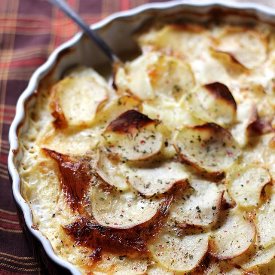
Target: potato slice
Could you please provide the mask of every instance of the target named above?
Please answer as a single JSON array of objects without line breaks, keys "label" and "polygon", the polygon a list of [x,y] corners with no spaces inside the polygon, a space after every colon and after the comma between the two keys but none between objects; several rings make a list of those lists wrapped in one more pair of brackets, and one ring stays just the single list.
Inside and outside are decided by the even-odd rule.
[{"label": "potato slice", "polygon": [[[88,203],[88,196],[85,203],[86,214],[80,215],[72,222],[63,227],[64,231],[78,244],[90,248],[100,247],[105,252],[110,252],[119,255],[128,255],[133,257],[142,255],[146,256],[148,251],[147,245],[149,240],[156,236],[165,223],[171,202],[173,196],[163,196],[162,199],[147,200],[148,205],[144,205],[142,199],[134,200],[135,193],[121,193],[108,186],[98,178],[99,186],[93,186],[90,191],[92,197],[93,187],[97,188],[101,188],[100,194],[103,194],[103,199],[109,201],[106,203],[99,202],[102,207],[95,211],[99,211],[97,221],[93,215],[92,202]],[[153,206],[159,202],[159,206],[155,215],[148,220],[149,216],[139,218],[138,215],[150,214],[152,211],[142,208],[146,206]],[[127,220],[122,223],[125,210],[131,212],[126,214],[130,219],[133,218],[136,220]],[[119,194],[129,197],[126,199],[122,199]],[[106,206],[112,213],[107,214]],[[124,204],[124,209],[120,209],[120,204]],[[108,197],[112,191],[117,192]],[[101,198],[94,197],[99,201]],[[109,206],[113,202],[113,207]],[[111,224],[107,224],[110,219]],[[137,224],[138,221],[142,223]],[[135,210],[138,211],[134,214]],[[112,217],[109,216],[113,213]],[[107,225],[102,225],[102,223]]]},{"label": "potato slice", "polygon": [[128,160],[143,160],[151,157],[159,152],[162,146],[163,140],[162,134],[156,130],[157,120],[153,120],[139,112],[134,110],[129,110],[118,117],[110,123],[104,133],[105,143],[107,150],[111,153],[119,156],[123,159]]},{"label": "potato slice", "polygon": [[151,252],[155,260],[161,265],[169,270],[179,272],[187,272],[191,271],[198,266],[207,252],[208,248],[208,234],[204,233],[179,236],[176,235],[171,232],[167,232],[163,231],[157,238],[154,243],[149,245],[149,249]]},{"label": "potato slice", "polygon": [[174,143],[176,149],[182,161],[189,163],[196,168],[210,173],[221,174],[226,168],[230,167],[241,153],[235,141],[229,132],[217,124],[211,123],[207,123],[207,124],[191,127],[184,128],[176,135]]},{"label": "potato slice", "polygon": [[145,53],[134,61],[130,63],[126,63],[125,67],[118,68],[115,78],[115,84],[120,92],[129,92],[138,98],[144,100],[152,99],[161,94],[173,98],[178,99],[186,92],[193,88],[195,80],[190,66],[175,57],[167,56],[154,52],[148,52],[150,53]]},{"label": "potato slice", "polygon": [[185,94],[191,90],[194,86],[195,82],[191,67],[187,64],[176,58],[171,56],[160,55],[158,61],[149,69],[148,73],[150,77],[151,84],[157,96],[162,95],[166,96],[169,98],[173,98],[177,100],[181,98]]},{"label": "potato slice", "polygon": [[125,190],[129,189],[128,184],[125,177],[124,172],[122,169],[121,165],[117,159],[111,158],[113,157],[101,151],[99,152],[98,153],[98,158],[96,164],[96,170],[99,175],[104,181],[112,186],[116,187],[119,190]]},{"label": "potato slice", "polygon": [[272,194],[271,198],[259,209],[256,216],[255,223],[257,228],[257,232],[259,237],[259,245],[266,247],[275,243],[275,229],[274,231],[275,225],[275,194]]},{"label": "potato slice", "polygon": [[146,222],[153,218],[157,213],[160,206],[162,200],[158,199],[145,199],[132,192],[124,192],[122,193],[116,190],[105,190],[100,187],[93,187],[91,190],[91,202],[92,214],[96,220],[100,225],[112,228],[121,229],[126,229],[131,228],[138,225]]},{"label": "potato slice", "polygon": [[100,135],[102,133],[102,129],[99,127],[90,127],[83,129],[82,128],[80,132],[78,129],[74,130],[71,129],[67,131],[65,130],[61,131],[52,127],[52,122],[50,122],[41,135],[37,139],[37,143],[41,148],[45,147],[52,150],[57,151],[62,154],[79,156],[87,154],[91,154],[95,149],[99,141]]},{"label": "potato slice", "polygon": [[77,76],[69,76],[60,81],[52,88],[52,92],[50,106],[52,110],[52,114],[55,119],[54,124],[56,128],[65,128],[68,126],[86,126],[92,123],[98,110],[101,106],[108,98],[109,91],[110,89],[104,79],[91,69],[88,74]]},{"label": "potato slice", "polygon": [[216,222],[220,211],[222,199],[223,192],[219,190],[218,186],[214,183],[205,180],[193,179],[189,181],[192,189],[182,194],[182,193],[177,196],[172,206],[171,213],[171,218],[177,222],[177,224],[184,226],[187,225],[192,225],[202,227],[208,227]]},{"label": "potato slice", "polygon": [[247,29],[239,28],[230,28],[223,33],[221,37],[219,37],[218,41],[217,50],[225,52],[229,54],[242,65],[249,69],[253,69],[261,64],[266,60],[267,54],[267,43],[266,39],[263,35],[256,31]]},{"label": "potato slice", "polygon": [[228,188],[230,194],[237,204],[242,207],[256,207],[259,205],[261,192],[265,185],[271,181],[271,178],[267,169],[261,167],[256,165],[248,165],[239,169],[234,170],[232,174],[228,176],[227,180]]},{"label": "potato slice", "polygon": [[255,227],[253,223],[244,218],[243,214],[236,209],[232,209],[234,210],[230,210],[228,215],[225,219],[221,226],[216,229],[212,234],[212,238],[210,244],[210,254],[215,257],[221,260],[230,259],[234,258],[246,252],[249,248],[254,242],[256,232]]},{"label": "potato slice", "polygon": [[157,62],[159,55],[158,53],[150,53],[146,55],[142,55],[133,61],[126,63],[123,67],[119,67],[116,72],[114,81],[117,88],[120,93],[131,93],[140,99],[145,100],[149,99],[153,99],[155,95],[153,88],[151,84],[150,77],[148,73],[148,68]]},{"label": "potato slice", "polygon": [[104,105],[104,106],[97,115],[95,119],[95,123],[103,125],[107,125],[113,120],[114,120],[120,115],[125,112],[129,110],[138,110],[141,103],[138,99],[132,96],[127,95],[123,95],[115,98],[109,102]]},{"label": "potato slice", "polygon": [[184,189],[185,186],[187,186],[187,180],[189,175],[181,163],[174,162],[170,162],[162,163],[157,162],[144,166],[133,166],[128,169],[125,173],[128,181],[138,192],[145,196],[151,196],[164,193],[171,189],[176,183],[181,183],[181,189]]},{"label": "potato slice", "polygon": [[267,248],[257,247],[256,252],[245,261],[240,265],[245,269],[249,269],[255,267],[256,267],[267,264],[268,263],[273,259],[275,258],[275,245],[273,245]]},{"label": "potato slice", "polygon": [[[142,105],[142,112],[148,116],[153,119],[157,119],[161,120],[163,124],[173,132],[176,129],[180,128],[184,125],[185,126],[194,126],[200,124],[204,122],[192,114],[187,108],[184,101],[178,102],[172,102],[168,100],[162,99],[154,100],[154,102],[144,102]],[[162,110],[160,111],[158,106],[162,106]]]},{"label": "potato slice", "polygon": [[214,122],[221,125],[227,125],[231,123],[235,120],[237,105],[230,91],[227,86],[223,84],[218,82],[216,82],[207,84],[196,89],[190,96],[189,107],[192,113],[199,118],[205,121],[210,122]]}]

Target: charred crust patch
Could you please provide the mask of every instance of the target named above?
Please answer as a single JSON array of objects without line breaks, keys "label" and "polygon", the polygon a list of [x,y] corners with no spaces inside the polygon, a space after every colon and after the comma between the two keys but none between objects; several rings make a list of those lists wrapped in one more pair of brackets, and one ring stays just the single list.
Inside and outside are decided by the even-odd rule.
[{"label": "charred crust patch", "polygon": [[156,214],[151,220],[128,229],[115,229],[100,225],[95,222],[84,217],[79,218],[74,222],[64,227],[65,232],[79,245],[82,245],[87,247],[96,248],[101,247],[105,251],[113,253],[121,254],[121,253],[134,256],[143,254],[148,252],[147,245],[148,241],[156,235],[165,222],[172,199],[172,196],[168,196],[164,201]]},{"label": "charred crust patch", "polygon": [[213,96],[226,102],[234,108],[235,111],[237,109],[237,105],[236,102],[229,89],[227,86],[219,82],[214,82],[204,85],[204,86]]},{"label": "charred crust patch", "polygon": [[110,131],[123,134],[132,134],[137,130],[151,124],[155,124],[159,121],[150,119],[149,117],[135,110],[130,110],[125,112],[119,116],[109,124],[106,130],[106,131]]},{"label": "charred crust patch", "polygon": [[92,262],[97,262],[101,260],[102,256],[102,249],[103,248],[99,247],[95,249],[93,253],[88,257],[92,260],[94,261]]},{"label": "charred crust patch", "polygon": [[86,163],[82,161],[72,159],[68,156],[49,149],[43,148],[43,152],[57,163],[59,169],[60,175],[60,181],[62,189],[70,206],[74,210],[79,210],[81,207],[82,201],[89,185],[90,181],[90,177],[88,173],[88,168]]}]

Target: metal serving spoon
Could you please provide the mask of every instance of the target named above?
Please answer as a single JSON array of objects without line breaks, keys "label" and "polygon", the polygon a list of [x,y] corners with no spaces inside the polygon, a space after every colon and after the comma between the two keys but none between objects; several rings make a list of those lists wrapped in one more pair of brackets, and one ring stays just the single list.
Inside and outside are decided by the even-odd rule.
[{"label": "metal serving spoon", "polygon": [[49,0],[50,2],[56,6],[61,10],[70,18],[86,33],[89,38],[93,40],[102,51],[108,58],[114,66],[115,62],[116,63],[120,62],[120,59],[118,57],[106,43],[101,37],[96,34],[94,30],[92,30],[74,10],[72,10],[70,6],[63,0]]}]

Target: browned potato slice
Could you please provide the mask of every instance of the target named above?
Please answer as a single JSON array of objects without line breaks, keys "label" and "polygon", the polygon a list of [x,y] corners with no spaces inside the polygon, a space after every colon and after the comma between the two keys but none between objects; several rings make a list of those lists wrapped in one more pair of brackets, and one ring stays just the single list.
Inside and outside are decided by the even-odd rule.
[{"label": "browned potato slice", "polygon": [[[159,231],[165,223],[171,202],[173,196],[163,196],[162,199],[154,199],[147,200],[147,204],[140,199],[136,200],[134,198],[135,194],[131,193],[120,193],[104,183],[98,178],[99,185],[95,185],[91,187],[91,196],[93,196],[93,188],[101,188],[99,195],[103,195],[102,199],[108,202],[104,204],[99,201],[100,208],[96,209],[97,215],[97,220],[93,217],[94,211],[92,203],[88,203],[88,197],[86,197],[86,204],[84,206],[86,210],[86,214],[78,215],[76,219],[63,227],[64,231],[78,244],[90,248],[101,247],[104,252],[110,252],[119,255],[139,256],[142,255],[146,256],[148,252],[147,244]],[[160,202],[155,215],[151,216],[152,210],[145,209],[145,206],[151,207]],[[106,206],[113,214],[112,218],[110,213],[106,213]],[[125,221],[124,213],[129,218]],[[102,197],[94,198],[98,201]],[[127,196],[123,199],[118,196]],[[139,214],[147,216],[138,217]],[[111,195],[114,190],[117,193]],[[106,197],[109,193],[110,197]],[[124,203],[124,207],[120,206]],[[136,212],[133,217],[134,212]]]},{"label": "browned potato slice", "polygon": [[154,65],[158,60],[160,54],[154,53],[148,53],[150,54],[140,56],[132,62],[128,62],[123,66],[119,67],[116,72],[114,81],[119,93],[130,93],[138,98],[143,100],[152,99],[155,97],[155,93],[151,84],[150,77],[148,73],[150,67]]},{"label": "browned potato slice", "polygon": [[118,117],[109,124],[104,134],[105,142],[105,146],[110,153],[114,155],[117,155],[121,158],[127,160],[143,160],[151,157],[159,152],[162,146],[163,140],[162,134],[156,130],[156,126],[159,122],[157,120],[153,120],[145,115],[134,110],[129,110]]},{"label": "browned potato slice", "polygon": [[260,201],[260,197],[262,190],[266,184],[270,183],[271,178],[267,169],[261,167],[256,165],[248,165],[238,169],[232,169],[233,171],[227,178],[228,189],[230,194],[237,204],[242,207],[257,207]]},{"label": "browned potato slice", "polygon": [[212,173],[220,174],[227,168],[231,166],[241,153],[235,141],[229,132],[217,124],[211,123],[206,124],[193,127],[187,127],[178,132],[175,138],[174,145],[182,161],[189,163],[196,168],[202,170]]},{"label": "browned potato slice", "polygon": [[212,237],[210,245],[210,251],[211,255],[221,260],[234,258],[246,252],[249,248],[254,242],[256,232],[255,227],[253,223],[244,218],[243,213],[236,209],[234,209],[229,211],[229,213],[222,224],[216,230],[212,232]]},{"label": "browned potato slice", "polygon": [[275,194],[272,194],[271,198],[259,209],[256,216],[255,223],[257,228],[257,232],[259,239],[259,245],[264,246],[262,247],[267,247],[271,245],[274,245],[275,241],[275,229],[274,231],[275,225]]},{"label": "browned potato slice", "polygon": [[138,225],[146,222],[153,218],[156,215],[161,203],[161,199],[145,199],[132,192],[121,192],[114,190],[105,190],[99,187],[93,187],[91,190],[91,202],[92,214],[98,223],[103,226],[120,229],[124,229],[131,228]]},{"label": "browned potato slice", "polygon": [[174,202],[173,202],[170,215],[172,219],[176,221],[176,223],[183,226],[188,225],[203,227],[209,227],[217,221],[221,206],[223,192],[219,190],[218,186],[214,183],[204,180],[194,179],[189,180],[192,189],[183,193],[182,192],[176,197]]},{"label": "browned potato slice", "polygon": [[249,69],[253,69],[261,64],[266,60],[267,54],[267,42],[265,37],[260,33],[256,31],[247,29],[239,28],[233,28],[226,30],[218,40],[217,50],[225,52],[229,54],[236,60],[245,67]]},{"label": "browned potato slice", "polygon": [[181,272],[187,272],[191,271],[198,266],[203,258],[207,252],[208,248],[208,233],[195,234],[179,236],[171,232],[167,232],[163,231],[157,238],[153,243],[149,245],[149,249],[153,256],[156,261],[162,266],[166,268],[170,271]]},{"label": "browned potato slice", "polygon": [[201,119],[205,121],[212,122],[222,125],[226,125],[231,123],[235,120],[237,105],[230,91],[227,86],[223,84],[218,82],[216,82],[207,84],[196,89],[190,96],[189,107],[192,112],[196,116]]},{"label": "browned potato slice", "polygon": [[98,110],[108,97],[110,89],[104,79],[91,69],[90,69],[88,74],[69,76],[58,82],[52,89],[52,93],[50,105],[52,110],[52,114],[55,119],[54,124],[56,128],[65,128],[68,126],[86,126],[92,123]]},{"label": "browned potato slice", "polygon": [[51,123],[41,136],[44,137],[39,140],[39,145],[65,154],[74,155],[81,155],[90,154],[96,151],[96,148],[99,142],[100,136],[107,124],[121,114],[126,111],[130,109],[137,109],[140,103],[137,99],[129,96],[121,96],[123,97],[115,98],[106,103],[103,107],[96,115],[93,121],[91,126],[84,129],[68,129],[68,131],[60,131],[52,128]]}]

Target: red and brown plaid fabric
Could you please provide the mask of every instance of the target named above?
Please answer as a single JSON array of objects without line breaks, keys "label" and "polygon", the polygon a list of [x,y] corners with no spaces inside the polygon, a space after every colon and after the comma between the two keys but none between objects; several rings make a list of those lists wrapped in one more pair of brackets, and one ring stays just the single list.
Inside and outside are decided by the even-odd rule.
[{"label": "red and brown plaid fabric", "polygon": [[[36,68],[44,62],[52,51],[59,45],[75,34],[78,28],[60,12],[45,0],[0,0],[0,274],[46,274],[47,270],[45,271],[35,258],[33,249],[28,243],[22,231],[17,214],[15,205],[13,201],[11,189],[11,184],[8,177],[7,166],[7,159],[9,147],[8,138],[8,130],[15,113],[15,105],[19,96],[23,92],[27,85],[29,78]],[[93,23],[110,14],[117,11],[125,10],[150,1],[146,0],[68,0],[69,4],[82,15],[86,22]],[[275,6],[275,0],[258,1],[257,2],[266,2],[267,4]]]}]

